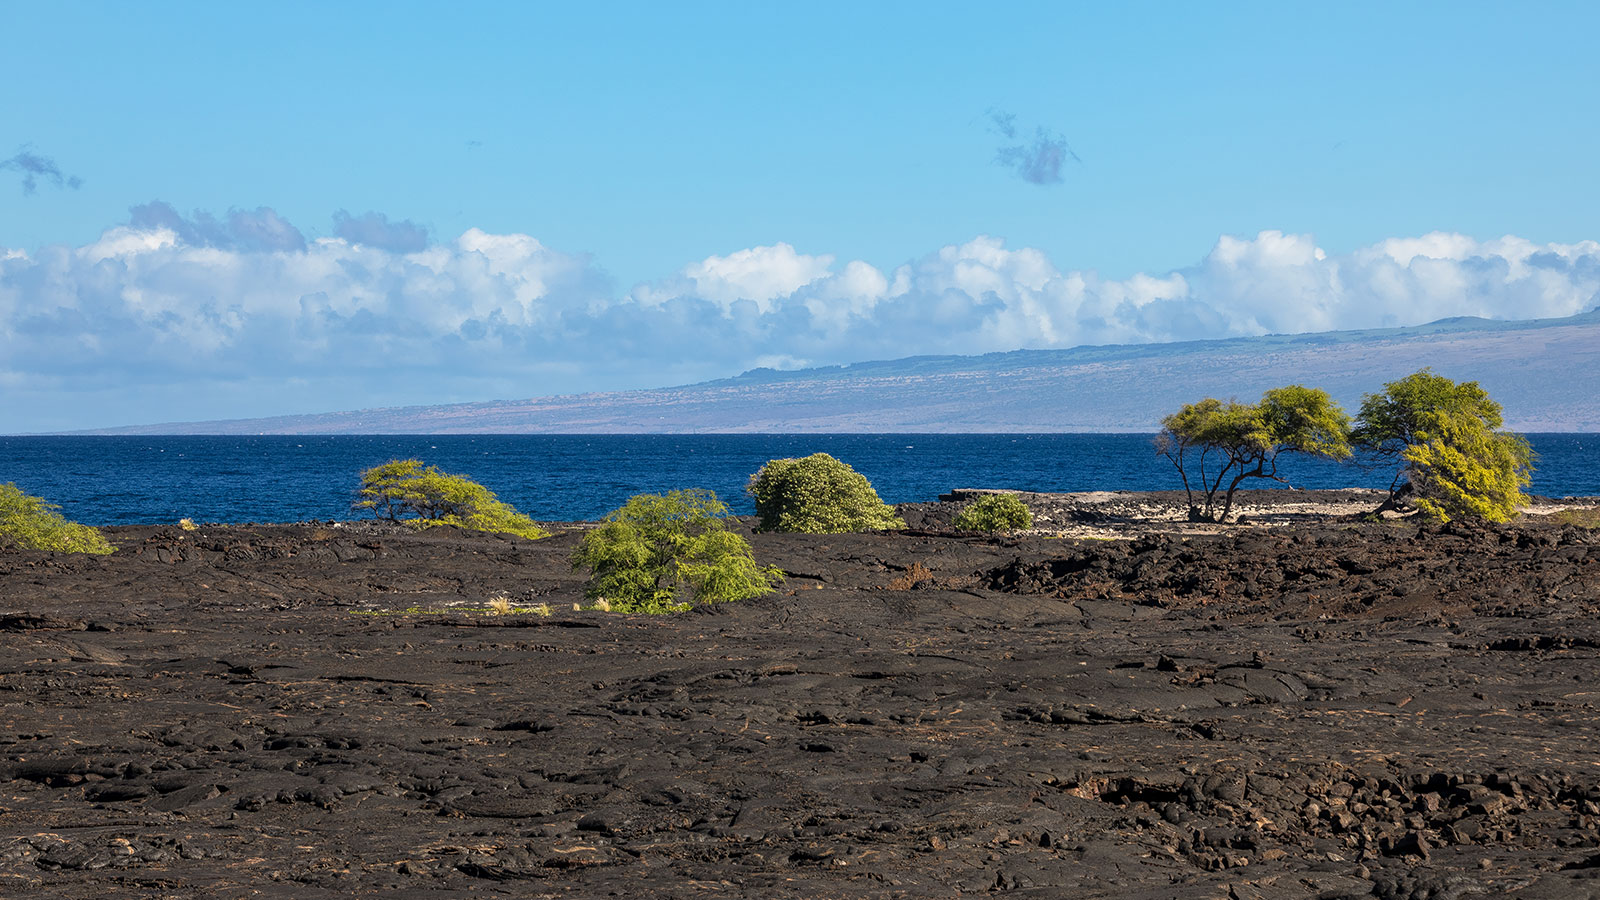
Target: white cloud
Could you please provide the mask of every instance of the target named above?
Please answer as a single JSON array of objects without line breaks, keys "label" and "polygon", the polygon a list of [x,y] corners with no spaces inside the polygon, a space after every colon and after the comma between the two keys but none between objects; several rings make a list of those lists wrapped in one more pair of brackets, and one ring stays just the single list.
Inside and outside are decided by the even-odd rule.
[{"label": "white cloud", "polygon": [[793,370],[802,369],[811,365],[811,361],[780,354],[757,357],[752,361],[755,368],[767,368],[779,370]]},{"label": "white cloud", "polygon": [[125,227],[117,227],[104,232],[96,242],[83,248],[79,252],[85,261],[92,263],[115,257],[126,258],[177,244],[178,236],[172,230],[161,228],[142,230]]},{"label": "white cloud", "polygon": [[888,271],[779,243],[706,258],[669,277],[621,293],[587,256],[553,250],[531,236],[469,230],[453,241],[421,245],[422,228],[376,215],[342,219],[352,236],[303,241],[298,230],[269,209],[185,219],[164,205],[154,203],[84,247],[45,247],[32,254],[0,248],[0,363],[8,393],[0,432],[504,397],[686,383],[763,365],[786,368],[925,354],[953,354],[1416,324],[1456,314],[1511,318],[1570,315],[1600,303],[1600,242],[1540,245],[1512,236],[1486,241],[1450,233],[1391,239],[1345,254],[1328,254],[1309,236],[1268,231],[1250,238],[1224,236],[1195,266],[1116,280],[1056,268],[1044,252],[985,236],[943,247]]},{"label": "white cloud", "polygon": [[762,315],[772,312],[772,301],[792,295],[802,288],[829,274],[834,257],[801,255],[788,243],[739,250],[726,256],[712,256],[683,268],[680,279],[652,286],[640,295],[640,299],[653,305],[690,295],[712,302],[727,311],[740,300],[753,302]]}]

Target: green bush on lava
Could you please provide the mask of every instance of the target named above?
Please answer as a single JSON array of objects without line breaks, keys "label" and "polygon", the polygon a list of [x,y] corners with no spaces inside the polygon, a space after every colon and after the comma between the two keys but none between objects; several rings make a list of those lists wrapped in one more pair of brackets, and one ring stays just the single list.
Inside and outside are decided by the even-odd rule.
[{"label": "green bush on lava", "polygon": [[904,521],[887,505],[883,503],[867,478],[827,453],[817,453],[807,457],[770,460],[750,478],[746,490],[753,496],[761,531],[812,533],[840,533],[905,527]]},{"label": "green bush on lava", "polygon": [[585,535],[572,559],[574,568],[587,568],[592,572],[584,593],[597,607],[619,612],[666,613],[683,611],[695,605],[746,600],[772,592],[783,576],[778,568],[758,566],[747,540],[726,528],[727,508],[710,490],[695,489],[633,496],[624,506],[607,515],[598,528]]},{"label": "green bush on lava", "polygon": [[96,554],[110,554],[115,550],[97,529],[67,520],[56,511],[60,507],[25,493],[12,483],[0,484],[0,545],[27,549]]},{"label": "green bush on lava", "polygon": [[1031,512],[1016,494],[1003,493],[986,495],[974,501],[961,510],[954,520],[954,527],[959,530],[993,533],[1007,532],[1031,527],[1033,522]]}]

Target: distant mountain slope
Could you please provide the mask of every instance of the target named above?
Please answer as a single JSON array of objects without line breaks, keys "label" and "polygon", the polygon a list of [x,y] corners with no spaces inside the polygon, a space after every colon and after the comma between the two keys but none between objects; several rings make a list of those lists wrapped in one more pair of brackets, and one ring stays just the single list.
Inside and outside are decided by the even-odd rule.
[{"label": "distant mountain slope", "polygon": [[1417,327],[1160,344],[1083,347],[1066,350],[1027,350],[967,357],[929,356],[796,371],[755,370],[732,378],[680,387],[502,401],[116,428],[92,434],[149,434],[863,432],[1073,432],[1155,431],[1159,419],[1182,404],[1206,396],[1255,398],[1267,388],[1295,382],[1326,388],[1354,413],[1363,394],[1426,365],[1451,378],[1478,380],[1506,409],[1508,426],[1523,431],[1600,431],[1600,309],[1568,318],[1509,322],[1457,317]]}]

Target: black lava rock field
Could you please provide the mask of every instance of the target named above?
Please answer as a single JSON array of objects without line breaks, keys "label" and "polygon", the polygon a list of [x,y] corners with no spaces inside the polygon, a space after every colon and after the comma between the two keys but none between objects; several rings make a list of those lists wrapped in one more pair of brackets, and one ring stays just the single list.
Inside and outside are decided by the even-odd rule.
[{"label": "black lava rock field", "polygon": [[1017,897],[1444,900],[1471,897],[1600,899],[1600,533],[1573,525],[1425,526],[1331,518],[1282,528],[1239,527],[1221,535],[1140,534],[1124,541],[961,535],[932,528],[866,535],[752,535],[757,558],[788,573],[775,595],[661,618],[580,609],[582,577],[568,565],[577,529],[540,542],[442,529],[421,533],[369,524],[109,528],[118,552],[106,558],[0,551],[0,897],[402,897],[927,898],[998,894]]}]

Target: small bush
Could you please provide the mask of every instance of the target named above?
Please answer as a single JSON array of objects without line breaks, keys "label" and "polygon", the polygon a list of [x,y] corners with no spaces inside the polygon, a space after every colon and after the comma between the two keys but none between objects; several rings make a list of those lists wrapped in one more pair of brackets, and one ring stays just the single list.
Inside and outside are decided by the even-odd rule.
[{"label": "small bush", "polygon": [[888,589],[896,591],[904,591],[911,590],[921,583],[931,580],[933,576],[931,571],[920,562],[913,562],[904,574],[893,579],[887,585]]},{"label": "small bush", "polygon": [[750,478],[747,490],[754,498],[760,529],[766,531],[810,533],[840,533],[905,527],[905,523],[879,497],[866,477],[856,472],[848,465],[825,453],[817,453],[807,457],[771,460]]},{"label": "small bush", "polygon": [[990,494],[979,498],[968,505],[955,517],[954,526],[957,530],[996,533],[1028,528],[1032,526],[1031,512],[1016,494]]},{"label": "small bush", "polygon": [[97,529],[67,520],[57,512],[57,506],[25,493],[11,483],[0,485],[0,545],[28,549],[97,554],[110,554],[115,550]]},{"label": "small bush", "polygon": [[465,477],[446,473],[415,459],[393,461],[362,472],[359,496],[352,506],[356,509],[371,509],[375,515],[419,529],[448,525],[479,531],[510,534],[534,540],[549,536],[549,532],[539,527],[533,520],[497,498],[491,490]]},{"label": "small bush", "polygon": [[681,611],[693,605],[742,600],[770,593],[783,574],[777,568],[757,566],[747,540],[726,529],[727,507],[711,491],[695,489],[633,496],[624,506],[608,515],[599,527],[585,535],[573,557],[574,568],[587,568],[592,572],[584,594],[597,608],[622,612],[663,613]]}]

